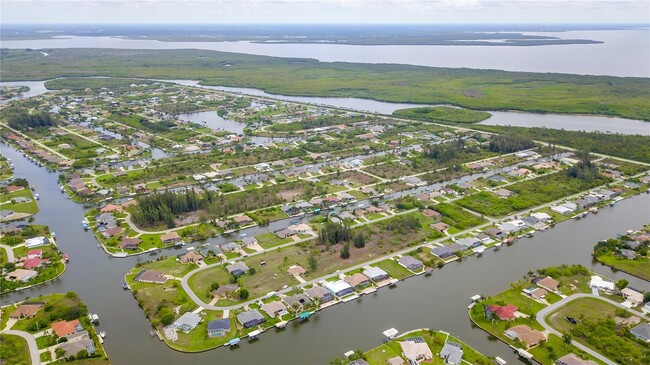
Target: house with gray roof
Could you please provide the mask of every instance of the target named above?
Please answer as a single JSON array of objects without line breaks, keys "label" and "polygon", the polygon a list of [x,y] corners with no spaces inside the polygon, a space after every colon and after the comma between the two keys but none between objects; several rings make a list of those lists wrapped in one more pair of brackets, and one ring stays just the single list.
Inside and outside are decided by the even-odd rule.
[{"label": "house with gray roof", "polygon": [[309,303],[310,301],[309,297],[303,293],[299,293],[294,295],[285,297],[283,298],[285,303],[290,307],[294,307],[294,305],[300,306],[301,307]]},{"label": "house with gray roof", "polygon": [[262,314],[256,309],[252,309],[237,315],[237,319],[241,325],[246,328],[250,328],[261,324],[267,321]]},{"label": "house with gray roof", "polygon": [[229,318],[222,318],[220,319],[212,320],[207,323],[207,331],[208,337],[222,337],[226,335],[230,331],[230,327],[231,323]]},{"label": "house with gray roof", "polygon": [[641,323],[631,329],[630,328],[630,333],[638,339],[647,343],[650,343],[650,324],[648,323]]},{"label": "house with gray roof", "polygon": [[442,246],[440,247],[435,247],[435,248],[431,250],[431,254],[441,259],[444,259],[454,255],[454,251],[452,250],[447,246]]},{"label": "house with gray roof", "polygon": [[177,329],[187,333],[196,327],[202,320],[201,316],[192,312],[187,312],[173,322],[172,326]]},{"label": "house with gray roof", "polygon": [[230,265],[226,268],[229,273],[234,276],[245,274],[249,269],[249,267],[243,262],[240,261]]},{"label": "house with gray roof", "polygon": [[390,277],[388,273],[382,269],[378,267],[371,267],[365,270],[361,273],[369,279],[376,283],[379,282],[389,279]]},{"label": "house with gray roof", "polygon": [[423,266],[423,263],[419,260],[411,256],[402,256],[397,260],[399,265],[400,265],[408,269],[408,270],[415,271],[421,270]]},{"label": "house with gray roof", "polygon": [[451,341],[447,341],[440,352],[440,356],[445,362],[445,364],[452,365],[459,365],[461,362],[463,354],[462,345],[456,342]]},{"label": "house with gray roof", "polygon": [[628,249],[621,249],[620,248],[619,253],[620,256],[629,260],[633,260],[637,258],[637,257],[636,253],[632,250]]},{"label": "house with gray roof", "polygon": [[477,247],[481,245],[481,241],[473,237],[465,237],[467,238],[462,238],[457,240],[456,242],[467,247],[473,248]]}]

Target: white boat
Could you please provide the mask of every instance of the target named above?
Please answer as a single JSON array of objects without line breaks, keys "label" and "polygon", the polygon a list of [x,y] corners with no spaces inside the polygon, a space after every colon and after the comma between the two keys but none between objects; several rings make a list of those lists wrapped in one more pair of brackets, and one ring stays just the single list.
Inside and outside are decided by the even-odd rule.
[{"label": "white boat", "polygon": [[261,332],[260,330],[257,330],[250,332],[248,335],[249,338],[254,338],[260,334]]},{"label": "white boat", "polygon": [[34,197],[36,200],[39,200],[40,198],[39,194],[35,194]]},{"label": "white boat", "polygon": [[99,316],[96,314],[89,314],[89,319],[90,317],[91,322],[96,323],[99,321]]},{"label": "white boat", "polygon": [[506,361],[501,358],[497,356],[497,357],[494,358],[495,363],[498,365],[506,365],[507,363]]},{"label": "white boat", "polygon": [[105,338],[106,337],[106,333],[105,331],[101,331],[99,334],[101,338]]}]

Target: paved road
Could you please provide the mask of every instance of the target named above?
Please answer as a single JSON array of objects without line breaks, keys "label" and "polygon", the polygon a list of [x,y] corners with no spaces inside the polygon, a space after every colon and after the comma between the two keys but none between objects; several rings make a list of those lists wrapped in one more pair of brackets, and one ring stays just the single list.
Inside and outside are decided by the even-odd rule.
[{"label": "paved road", "polygon": [[8,262],[15,262],[15,258],[13,250],[14,249],[10,246],[2,244],[0,244],[0,248],[3,248],[6,252],[8,260]]},{"label": "paved road", "polygon": [[[579,293],[567,297],[555,303],[550,305],[539,311],[536,315],[536,320],[549,332],[561,337],[562,333],[554,329],[546,322],[545,317],[550,313],[572,301],[581,298],[593,298],[601,300],[620,308],[624,309],[637,316],[644,318],[643,314],[637,311],[629,309],[614,301],[606,298],[591,294]],[[609,365],[619,365],[614,362],[576,341],[572,341],[572,344],[578,348]]]},{"label": "paved road", "polygon": [[15,335],[24,338],[27,342],[29,349],[31,360],[31,365],[40,365],[41,363],[40,359],[40,355],[36,341],[35,337],[27,332],[14,330],[8,330],[1,333],[9,335]]}]

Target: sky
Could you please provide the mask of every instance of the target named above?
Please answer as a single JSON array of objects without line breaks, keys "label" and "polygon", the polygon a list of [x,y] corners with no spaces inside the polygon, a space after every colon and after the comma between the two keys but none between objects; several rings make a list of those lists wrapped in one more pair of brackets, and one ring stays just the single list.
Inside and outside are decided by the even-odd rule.
[{"label": "sky", "polygon": [[93,24],[126,23],[180,24],[195,23],[209,24],[330,23],[359,24],[398,23],[598,23],[650,23],[650,1],[646,0],[418,0],[200,0],[174,1],[137,0],[0,0],[0,21],[5,24],[51,24],[84,23]]}]

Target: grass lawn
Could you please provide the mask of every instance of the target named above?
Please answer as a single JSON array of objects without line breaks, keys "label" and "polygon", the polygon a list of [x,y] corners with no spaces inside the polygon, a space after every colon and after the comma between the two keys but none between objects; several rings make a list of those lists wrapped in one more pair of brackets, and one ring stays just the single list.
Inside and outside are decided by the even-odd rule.
[{"label": "grass lawn", "polygon": [[604,364],[603,362],[589,355],[585,352],[572,345],[566,345],[559,336],[550,334],[546,342],[536,347],[529,350],[536,360],[543,364],[554,364],[555,362],[549,356],[549,347],[556,354],[558,358],[568,354],[573,353],[583,359],[595,361],[599,364]]},{"label": "grass lawn", "polygon": [[181,331],[177,332],[178,336],[177,342],[167,341],[168,345],[173,348],[184,351],[195,352],[207,350],[224,344],[234,337],[238,337],[240,326],[234,317],[230,318],[231,326],[230,330],[225,336],[210,338],[207,334],[207,323],[212,320],[219,318],[222,318],[223,313],[220,311],[204,311],[200,313],[203,317],[203,321],[198,326],[188,333],[185,333]]},{"label": "grass lawn", "polygon": [[[38,212],[39,210],[37,203],[32,194],[31,190],[25,188],[23,190],[8,194],[3,194],[0,198],[0,202],[3,202],[0,206],[2,210],[10,210],[19,213],[34,214]],[[30,199],[30,202],[12,204],[12,200],[20,197]]]},{"label": "grass lawn", "polygon": [[28,345],[26,340],[19,336],[13,335],[0,334],[0,344],[2,344],[2,364],[30,364],[31,362]]},{"label": "grass lawn", "polygon": [[270,232],[259,235],[255,237],[257,239],[260,246],[266,249],[280,245],[293,242],[292,237],[280,238],[276,235]]},{"label": "grass lawn", "polygon": [[413,273],[401,266],[394,260],[390,259],[385,260],[380,262],[375,265],[380,268],[387,272],[390,276],[399,280],[413,275]]},{"label": "grass lawn", "polygon": [[276,208],[269,208],[248,213],[249,217],[258,223],[263,220],[270,222],[272,222],[287,218],[288,218],[288,215],[281,211],[279,208],[275,207]]},{"label": "grass lawn", "polygon": [[213,297],[208,295],[208,291],[212,283],[219,283],[219,285],[230,284],[231,276],[227,271],[223,265],[219,265],[196,273],[189,278],[188,283],[190,287],[200,298],[207,302],[211,301]]},{"label": "grass lawn", "polygon": [[573,325],[565,318],[567,316],[572,317],[579,321],[590,319],[596,319],[608,316],[614,316],[617,307],[599,299],[591,298],[580,298],[570,302],[546,316],[547,321],[552,327],[561,332],[565,333],[569,333]]},{"label": "grass lawn", "polygon": [[197,267],[193,264],[182,264],[176,261],[176,257],[173,256],[165,259],[150,262],[142,264],[141,269],[161,271],[167,274],[177,277],[181,277]]},{"label": "grass lawn", "polygon": [[641,278],[647,281],[650,281],[650,259],[640,256],[633,260],[623,259],[619,258],[611,252],[595,257],[600,262],[619,270]]}]

